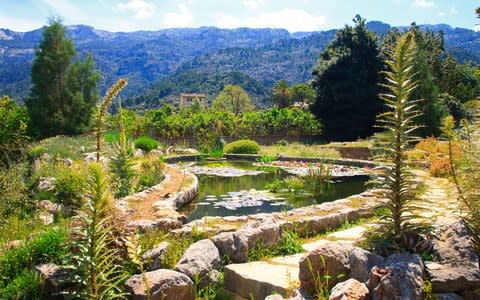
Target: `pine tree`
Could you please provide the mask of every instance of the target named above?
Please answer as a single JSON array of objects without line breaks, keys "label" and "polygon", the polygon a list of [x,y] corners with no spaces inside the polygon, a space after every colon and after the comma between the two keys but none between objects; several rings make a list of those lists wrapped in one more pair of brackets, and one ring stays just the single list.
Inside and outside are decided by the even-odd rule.
[{"label": "pine tree", "polygon": [[62,134],[75,134],[84,132],[88,127],[94,106],[98,97],[97,83],[100,76],[94,70],[94,63],[90,56],[84,62],[78,61],[73,63],[76,53],[72,41],[66,37],[66,30],[59,20],[53,19],[48,26],[44,28],[42,41],[36,51],[31,74],[32,85],[29,98],[25,101],[29,114],[32,134],[40,138]]}]

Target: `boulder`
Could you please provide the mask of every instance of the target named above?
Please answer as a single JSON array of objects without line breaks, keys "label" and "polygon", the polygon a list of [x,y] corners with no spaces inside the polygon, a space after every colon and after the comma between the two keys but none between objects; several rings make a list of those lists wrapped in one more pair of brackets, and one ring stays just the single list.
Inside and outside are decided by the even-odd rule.
[{"label": "boulder", "polygon": [[65,166],[70,167],[73,165],[73,160],[69,158],[65,158],[67,159],[63,159],[63,162]]},{"label": "boulder", "polygon": [[332,290],[330,295],[329,300],[364,300],[369,299],[369,291],[365,284],[358,281],[358,280],[352,278],[342,282],[341,282],[334,286]]},{"label": "boulder", "polygon": [[174,151],[175,151],[173,146],[168,146],[165,151],[165,153],[166,155],[174,153]]},{"label": "boulder", "polygon": [[50,213],[54,215],[60,214],[63,210],[63,206],[60,204],[56,203],[52,203],[48,209],[46,210]]},{"label": "boulder", "polygon": [[[164,269],[161,269],[150,272],[146,272],[144,277],[142,274],[135,275],[128,279],[125,284],[127,290],[131,295],[131,299],[136,300],[193,300],[195,295],[195,289],[192,280],[184,274],[175,271]],[[150,298],[147,292],[148,289],[150,293]]]},{"label": "boulder", "polygon": [[164,155],[164,154],[161,150],[157,149],[155,149],[151,151],[150,154],[154,156],[158,156],[159,157]]},{"label": "boulder", "polygon": [[48,212],[39,212],[37,216],[41,220],[44,225],[49,225],[53,223],[54,223],[54,215]]},{"label": "boulder", "polygon": [[385,268],[374,267],[371,271],[369,280],[367,284],[371,294],[372,300],[389,300],[393,299],[406,300],[419,300],[423,299],[424,269],[424,265],[421,257],[415,254],[393,254],[386,259],[385,264]]},{"label": "boulder", "polygon": [[172,231],[170,230],[181,228],[182,226],[182,220],[180,220],[177,218],[160,218],[155,221],[156,225],[156,228],[165,232]]},{"label": "boulder", "polygon": [[234,262],[239,263],[247,261],[249,252],[260,244],[263,247],[272,247],[277,246],[281,238],[281,232],[280,225],[271,218],[266,218],[247,223],[235,232],[226,232],[218,234],[211,239],[219,250],[221,255],[226,255]]},{"label": "boulder", "polygon": [[261,220],[257,220],[253,222],[248,223],[242,226],[235,234],[240,236],[244,236],[248,241],[248,247],[249,251],[254,248],[259,244],[268,248],[276,246],[279,242],[281,238],[281,232],[279,223],[271,218]]},{"label": "boulder", "polygon": [[50,295],[50,299],[63,299],[63,296],[59,295],[61,291],[68,287],[68,283],[66,281],[68,277],[67,270],[58,266],[54,264],[49,263],[47,264],[43,264],[35,266],[34,269],[44,281],[46,293]]},{"label": "boulder", "polygon": [[48,161],[51,160],[51,156],[47,153],[42,153],[40,157],[40,159],[44,161]]},{"label": "boulder", "polygon": [[480,279],[479,260],[472,243],[466,226],[463,221],[455,221],[457,222],[441,223],[437,229],[436,236],[433,240],[434,248],[435,262],[426,262],[426,270],[431,279],[432,289],[434,293],[457,292],[469,289],[474,289],[480,286]]},{"label": "boulder", "polygon": [[55,189],[55,185],[56,179],[52,177],[40,177],[39,180],[37,187],[38,191],[52,191]]},{"label": "boulder", "polygon": [[142,232],[153,230],[161,230],[166,232],[177,228],[181,228],[182,224],[181,221],[176,218],[159,218],[161,219],[154,220],[142,219],[128,222],[126,226],[136,228]]},{"label": "boulder", "polygon": [[140,158],[145,156],[145,152],[141,149],[136,149],[133,156],[136,158]]},{"label": "boulder", "polygon": [[242,235],[238,235],[234,232],[223,232],[211,238],[212,241],[218,249],[220,253],[221,257],[227,256],[232,262],[246,262],[248,259],[248,241],[246,237]]},{"label": "boulder", "polygon": [[50,208],[53,204],[50,200],[41,200],[37,202],[36,203],[36,207],[46,210],[49,210]]},{"label": "boulder", "polygon": [[464,298],[458,295],[459,294],[451,293],[443,293],[441,294],[436,294],[435,297],[436,300],[463,300]]},{"label": "boulder", "polygon": [[355,279],[361,282],[366,282],[369,278],[369,274],[371,269],[375,266],[379,267],[383,265],[384,261],[383,257],[373,254],[361,248],[355,247],[350,253],[349,259],[350,277]]},{"label": "boulder", "polygon": [[168,242],[164,241],[154,248],[147,251],[143,254],[142,258],[144,262],[147,262],[148,267],[147,267],[149,271],[151,271],[156,270],[161,268],[161,262],[163,258],[164,260],[165,253],[168,249],[170,245]]},{"label": "boulder", "polygon": [[264,298],[266,299],[263,300],[283,300],[285,299],[282,295],[278,294],[273,294],[271,295],[270,295]]},{"label": "boulder", "polygon": [[314,290],[320,280],[322,283],[326,275],[330,276],[328,283],[328,290],[337,283],[347,278],[348,278],[350,272],[349,265],[349,256],[353,246],[349,243],[343,242],[336,242],[325,240],[320,242],[316,249],[304,255],[300,261],[299,277],[301,284],[301,288],[310,291]]},{"label": "boulder", "polygon": [[218,271],[221,261],[220,255],[218,250],[212,241],[208,239],[203,239],[189,246],[188,248],[175,266],[175,270],[187,275],[193,280],[200,280],[200,285],[204,285],[218,281]]}]

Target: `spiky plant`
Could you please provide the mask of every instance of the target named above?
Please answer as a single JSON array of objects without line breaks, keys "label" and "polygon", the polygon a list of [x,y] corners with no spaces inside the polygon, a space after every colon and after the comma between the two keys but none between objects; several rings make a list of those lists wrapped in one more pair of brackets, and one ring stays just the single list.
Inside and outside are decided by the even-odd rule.
[{"label": "spiky plant", "polygon": [[123,197],[130,194],[133,190],[133,183],[135,175],[133,168],[134,164],[131,160],[131,155],[129,149],[132,148],[131,144],[127,139],[124,125],[121,104],[121,100],[119,103],[119,136],[118,143],[114,142],[114,150],[116,154],[114,158],[112,159],[110,167],[112,172],[115,176],[116,186],[117,184],[117,190],[114,197]]},{"label": "spiky plant", "polygon": [[107,92],[103,98],[98,108],[98,114],[96,120],[96,128],[97,150],[97,163],[100,159],[100,151],[101,145],[100,141],[101,139],[101,135],[103,131],[104,117],[106,113],[112,102],[128,83],[128,78],[120,78]]},{"label": "spiky plant", "polygon": [[72,254],[69,258],[72,280],[76,285],[70,296],[76,299],[122,299],[126,296],[121,289],[122,284],[125,279],[125,273],[117,260],[120,256],[111,234],[113,230],[112,220],[113,200],[109,192],[107,175],[99,164],[92,164],[89,171],[88,192],[85,197],[85,204],[83,210],[78,212],[76,219],[77,226],[73,231]]},{"label": "spiky plant", "polygon": [[478,111],[474,114],[473,124],[469,125],[466,121],[461,122],[467,129],[466,143],[461,143],[462,147],[462,158],[457,160],[454,156],[451,149],[451,143],[460,138],[453,129],[453,120],[446,119],[442,129],[449,142],[449,159],[452,172],[452,177],[457,188],[458,195],[461,211],[461,215],[470,231],[475,246],[480,252],[480,190],[478,183],[480,180],[480,116]]},{"label": "spiky plant", "polygon": [[410,94],[417,86],[413,79],[413,66],[416,48],[413,34],[408,33],[397,41],[396,48],[388,53],[387,65],[390,70],[383,72],[385,79],[385,83],[381,85],[386,92],[379,95],[387,108],[385,112],[377,116],[377,126],[388,132],[382,140],[377,141],[378,150],[379,154],[377,158],[385,166],[384,171],[377,175],[374,182],[381,192],[382,196],[388,200],[385,205],[386,209],[381,219],[386,238],[392,239],[418,228],[418,224],[410,222],[416,216],[413,201],[415,197],[415,185],[412,179],[412,174],[406,162],[406,151],[410,144],[417,139],[412,132],[419,127],[413,121],[421,113],[417,108],[418,100],[410,100]]}]

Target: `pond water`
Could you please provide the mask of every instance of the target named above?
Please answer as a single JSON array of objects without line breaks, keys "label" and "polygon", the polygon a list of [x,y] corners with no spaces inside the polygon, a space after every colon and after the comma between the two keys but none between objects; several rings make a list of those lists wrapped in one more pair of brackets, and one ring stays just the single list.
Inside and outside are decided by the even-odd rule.
[{"label": "pond water", "polygon": [[251,172],[258,175],[248,175],[236,177],[223,177],[214,175],[198,174],[199,186],[199,196],[188,205],[182,208],[181,212],[185,213],[191,221],[206,216],[234,216],[266,212],[275,212],[336,200],[360,193],[365,190],[365,183],[369,176],[357,176],[338,178],[326,182],[316,178],[303,178],[305,185],[301,190],[293,191],[286,190],[284,184],[277,192],[272,193],[267,190],[266,186],[276,181],[281,181],[292,176],[280,168],[255,166],[250,162],[201,162],[196,165],[211,168],[232,168],[257,172]]}]

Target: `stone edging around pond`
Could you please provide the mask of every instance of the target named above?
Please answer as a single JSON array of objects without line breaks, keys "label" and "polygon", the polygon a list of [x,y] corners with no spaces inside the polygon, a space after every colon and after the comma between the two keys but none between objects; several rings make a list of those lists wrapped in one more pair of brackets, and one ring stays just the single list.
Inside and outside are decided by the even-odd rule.
[{"label": "stone edging around pond", "polygon": [[[147,257],[154,262],[147,264],[149,272],[145,274],[152,286],[161,286],[166,288],[165,293],[179,293],[176,289],[164,283],[164,279],[154,282],[154,277],[169,274],[168,278],[174,281],[177,276],[182,276],[190,283],[184,285],[188,289],[193,287],[194,274],[200,274],[202,279],[209,280],[219,267],[221,257],[228,256],[232,263],[243,263],[247,261],[250,252],[258,247],[275,247],[279,245],[285,233],[294,230],[300,236],[312,235],[336,228],[347,222],[352,222],[360,218],[371,216],[376,208],[382,202],[377,199],[375,192],[368,191],[358,195],[326,203],[296,209],[283,213],[267,213],[236,217],[210,217],[188,223],[180,229],[173,230],[169,233],[176,236],[188,235],[195,231],[204,231],[211,237],[199,241],[189,246],[175,266],[173,270],[160,269],[160,263],[155,263],[169,245],[164,243],[160,244],[159,248],[149,249],[148,253],[155,253],[155,257]],[[127,281],[126,285],[132,296],[145,298],[145,288],[142,284],[140,275],[134,275]],[[243,222],[241,226],[219,229],[211,231],[211,229],[222,222],[230,223]],[[192,299],[190,296],[184,299]]]},{"label": "stone edging around pond", "polygon": [[[373,161],[341,158],[337,159],[331,158],[307,157],[288,156],[279,156],[277,160],[284,161],[291,161],[316,162],[320,162],[332,164],[336,164],[363,168],[364,167],[373,168],[378,166],[379,164]],[[165,157],[163,161],[170,163],[174,163],[182,161],[197,161],[203,159],[205,159],[209,156],[200,154],[198,155],[182,155],[169,157]],[[228,160],[237,160],[258,161],[263,156],[256,154],[224,154],[224,158]]]},{"label": "stone edging around pond", "polygon": [[[180,191],[176,193],[169,194],[167,198],[155,201],[152,206],[155,211],[155,220],[145,218],[133,221],[129,221],[127,224],[142,231],[153,229],[171,230],[180,228],[185,224],[187,220],[185,216],[179,214],[176,210],[194,199],[198,193],[198,179],[194,174],[186,173],[193,179],[188,186],[182,187]],[[359,167],[368,167],[372,168],[376,166],[375,162],[349,159],[333,159],[313,158],[291,157],[281,157],[280,160],[290,161],[321,162],[340,164]],[[134,201],[142,201],[142,198],[148,197],[153,192],[161,194],[161,190],[165,181],[170,178],[167,173],[165,178],[161,183],[146,190],[117,201],[116,207],[128,215],[129,208],[127,199],[137,199]],[[320,211],[325,212],[325,207],[346,199],[341,199],[335,201],[321,204],[306,208],[294,209],[288,212],[288,215],[297,215],[299,211],[309,210],[308,214],[314,214],[314,211],[319,211],[313,207],[319,207]],[[182,161],[195,161],[200,159],[204,155],[179,155],[165,158],[165,162],[172,163]],[[260,155],[228,154],[224,156],[231,160],[243,160],[256,161],[261,157]],[[238,224],[240,219],[236,217],[225,217],[222,222],[232,222]],[[257,219],[265,214],[249,215],[245,221],[249,219]],[[277,218],[281,218],[282,213],[271,213]],[[365,193],[348,197],[360,197]],[[169,165],[170,169],[176,167]],[[232,230],[231,225],[227,226]],[[345,217],[342,222],[345,222]]]},{"label": "stone edging around pond", "polygon": [[[240,231],[244,231],[245,226],[249,227],[253,222],[255,228],[263,228],[263,223],[273,222],[278,225],[281,230],[295,230],[299,236],[315,235],[330,230],[334,229],[346,223],[355,221],[361,218],[369,217],[373,215],[375,209],[382,205],[384,201],[378,198],[375,191],[370,190],[362,193],[345,198],[329,202],[298,208],[283,212],[263,213],[254,214],[239,216],[213,217],[207,217],[187,223],[178,229],[172,230],[170,234],[175,235],[187,235],[194,231],[199,232],[204,232],[210,235],[215,235]],[[264,239],[271,239],[265,236]]]}]

